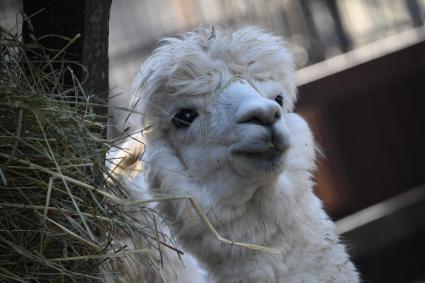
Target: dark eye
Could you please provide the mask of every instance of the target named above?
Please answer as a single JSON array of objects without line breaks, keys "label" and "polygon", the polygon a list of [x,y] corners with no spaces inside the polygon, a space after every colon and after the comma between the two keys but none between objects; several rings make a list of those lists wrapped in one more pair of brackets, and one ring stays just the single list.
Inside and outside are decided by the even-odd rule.
[{"label": "dark eye", "polygon": [[283,96],[282,95],[277,95],[275,98],[275,100],[282,108],[283,104]]},{"label": "dark eye", "polygon": [[198,113],[192,110],[188,109],[181,109],[175,114],[172,120],[176,128],[184,128],[190,126],[190,125],[195,119],[198,115]]}]

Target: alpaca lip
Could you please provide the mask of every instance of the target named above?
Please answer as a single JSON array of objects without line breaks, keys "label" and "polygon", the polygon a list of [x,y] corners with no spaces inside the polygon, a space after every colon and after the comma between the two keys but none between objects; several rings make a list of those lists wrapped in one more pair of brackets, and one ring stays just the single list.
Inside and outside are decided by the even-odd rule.
[{"label": "alpaca lip", "polygon": [[235,149],[232,153],[239,156],[246,157],[252,159],[275,159],[281,157],[281,155],[285,152],[275,147],[267,147],[269,148],[250,150],[241,150]]},{"label": "alpaca lip", "polygon": [[289,147],[289,140],[285,138],[279,138],[278,136],[272,135],[268,141],[264,142],[251,142],[247,141],[240,143],[234,144],[230,149],[231,154],[240,157],[244,158],[262,160],[264,161],[269,160],[274,161],[272,160],[280,159]]}]

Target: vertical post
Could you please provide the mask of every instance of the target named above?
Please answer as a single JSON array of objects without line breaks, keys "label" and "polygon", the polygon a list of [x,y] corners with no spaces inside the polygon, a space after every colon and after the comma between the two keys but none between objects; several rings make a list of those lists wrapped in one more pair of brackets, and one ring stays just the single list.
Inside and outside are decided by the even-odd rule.
[{"label": "vertical post", "polygon": [[326,4],[331,16],[334,23],[334,27],[338,42],[340,47],[343,52],[346,52],[350,50],[352,46],[352,43],[346,32],[341,19],[340,14],[336,0],[326,0]]},{"label": "vertical post", "polygon": [[[106,102],[108,98],[109,90],[109,66],[108,51],[109,29],[109,25],[110,9],[112,0],[85,0],[85,11],[82,49],[82,63],[88,70],[89,79],[88,80],[84,87],[87,93],[95,95]],[[96,110],[97,114],[101,114],[106,116],[108,108],[104,107]]]},{"label": "vertical post", "polygon": [[308,35],[309,45],[309,51],[310,59],[311,63],[316,63],[325,59],[325,51],[324,53],[325,48],[323,43],[320,38],[319,33],[316,27],[316,24],[313,19],[313,14],[311,8],[311,0],[302,0],[299,2],[303,13]]},{"label": "vertical post", "polygon": [[412,22],[413,27],[418,27],[424,25],[424,21],[422,17],[422,12],[421,5],[419,4],[417,0],[406,0],[406,5],[410,15]]}]

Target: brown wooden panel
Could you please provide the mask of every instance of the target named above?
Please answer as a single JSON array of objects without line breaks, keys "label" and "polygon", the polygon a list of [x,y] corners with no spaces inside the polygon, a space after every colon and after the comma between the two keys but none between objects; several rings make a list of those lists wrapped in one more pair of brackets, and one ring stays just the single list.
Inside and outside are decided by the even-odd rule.
[{"label": "brown wooden panel", "polygon": [[327,158],[319,162],[320,167],[317,175],[318,191],[332,215],[336,218],[349,214],[419,185],[425,183],[425,169],[423,164],[425,159],[425,43],[421,41],[417,44],[307,84],[300,86],[301,98],[297,108],[309,121],[316,136],[324,151]]}]

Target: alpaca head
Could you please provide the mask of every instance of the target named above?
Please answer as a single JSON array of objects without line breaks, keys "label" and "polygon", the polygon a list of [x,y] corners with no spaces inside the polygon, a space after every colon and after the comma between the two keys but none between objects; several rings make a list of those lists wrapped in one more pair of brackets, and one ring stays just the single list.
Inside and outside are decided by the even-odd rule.
[{"label": "alpaca head", "polygon": [[[165,139],[173,148],[187,171],[195,175],[203,182],[209,179],[215,179],[216,175],[238,177],[248,181],[252,179],[269,179],[280,174],[284,169],[286,152],[290,144],[290,134],[285,121],[285,116],[293,107],[296,94],[293,76],[293,63],[282,39],[257,28],[245,29],[235,33],[223,30],[201,28],[185,34],[178,38],[166,39],[143,66],[136,80],[137,91],[134,100],[134,107],[143,114],[142,123],[151,130],[146,133],[147,150],[157,139]],[[145,159],[147,163],[155,161]]]}]

